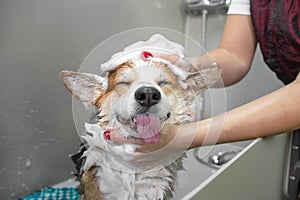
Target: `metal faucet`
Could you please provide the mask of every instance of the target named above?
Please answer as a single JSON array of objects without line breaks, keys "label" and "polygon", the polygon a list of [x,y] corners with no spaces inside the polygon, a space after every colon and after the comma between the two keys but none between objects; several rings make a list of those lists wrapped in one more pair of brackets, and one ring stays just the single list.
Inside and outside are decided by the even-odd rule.
[{"label": "metal faucet", "polygon": [[221,166],[226,163],[230,160],[241,151],[221,151],[216,154],[209,157],[208,162],[215,165]]},{"label": "metal faucet", "polygon": [[201,14],[203,10],[210,11],[210,12],[215,11],[221,11],[226,12],[231,2],[231,0],[197,0],[199,1],[186,2],[185,5],[185,10],[188,14],[189,13],[197,15]]}]

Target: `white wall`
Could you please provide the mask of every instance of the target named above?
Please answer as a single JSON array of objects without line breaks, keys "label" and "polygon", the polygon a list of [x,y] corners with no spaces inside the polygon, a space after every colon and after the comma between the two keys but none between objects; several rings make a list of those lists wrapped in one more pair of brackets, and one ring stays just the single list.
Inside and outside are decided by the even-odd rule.
[{"label": "white wall", "polygon": [[182,32],[182,18],[179,9],[180,0],[127,0],[123,1],[117,0],[5,0],[0,2],[0,109],[1,113],[0,122],[0,199],[13,199],[71,177],[71,173],[75,168],[68,155],[77,151],[80,141],[73,122],[71,106],[71,96],[63,86],[58,76],[60,71],[64,69],[77,70],[85,57],[96,45],[114,34],[130,29],[140,27],[155,26],[173,29]]}]

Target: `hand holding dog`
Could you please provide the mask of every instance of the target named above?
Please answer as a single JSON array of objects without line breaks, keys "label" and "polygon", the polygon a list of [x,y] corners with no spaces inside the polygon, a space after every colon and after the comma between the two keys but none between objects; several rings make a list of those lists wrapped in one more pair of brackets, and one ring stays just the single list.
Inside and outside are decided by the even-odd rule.
[{"label": "hand holding dog", "polygon": [[191,72],[201,70],[212,67],[216,67],[215,66],[211,64],[215,64],[215,61],[207,54],[208,55],[194,57],[182,58],[179,55],[175,54],[170,54],[156,53],[152,53],[153,55],[153,57],[161,58],[168,61],[173,64],[179,67],[185,71],[187,72]]},{"label": "hand holding dog", "polygon": [[188,149],[190,148],[193,142],[194,136],[195,131],[190,131],[188,132],[184,131],[184,125],[177,125],[165,124],[163,128],[163,133],[158,143],[154,144],[144,144],[141,139],[137,138],[129,137],[127,138],[120,133],[117,129],[110,130],[110,135],[109,139],[114,142],[119,143],[130,143],[139,145],[139,146],[133,156],[133,162],[140,167],[150,168],[152,165],[161,164],[161,163],[166,164],[175,160],[180,156]]},{"label": "hand holding dog", "polygon": [[106,131],[105,130],[106,136],[109,132],[109,136],[107,136],[105,138],[114,142],[119,143],[128,143],[140,145],[140,146],[136,151],[140,153],[148,153],[153,152],[162,148],[168,144],[169,144],[172,139],[173,139],[177,132],[178,126],[176,125],[166,124],[163,128],[163,133],[158,143],[154,144],[144,144],[142,140],[140,138],[128,137],[123,136],[119,130],[117,129],[110,129]]}]

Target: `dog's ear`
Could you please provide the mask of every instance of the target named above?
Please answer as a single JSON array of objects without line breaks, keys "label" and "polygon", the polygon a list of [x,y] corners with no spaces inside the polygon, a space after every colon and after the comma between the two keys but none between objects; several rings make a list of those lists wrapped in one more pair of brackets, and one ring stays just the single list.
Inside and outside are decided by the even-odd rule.
[{"label": "dog's ear", "polygon": [[66,88],[78,99],[84,104],[87,109],[90,105],[94,105],[96,100],[105,90],[104,86],[106,82],[106,78],[93,74],[76,72],[70,71],[62,71],[60,74],[60,78],[61,78]]},{"label": "dog's ear", "polygon": [[216,67],[212,67],[214,68],[208,68],[195,71],[191,72],[189,72],[187,77],[185,81],[184,81],[188,86],[189,90],[190,90],[196,95],[210,87],[219,84],[220,80],[222,83],[221,74],[221,70]]}]

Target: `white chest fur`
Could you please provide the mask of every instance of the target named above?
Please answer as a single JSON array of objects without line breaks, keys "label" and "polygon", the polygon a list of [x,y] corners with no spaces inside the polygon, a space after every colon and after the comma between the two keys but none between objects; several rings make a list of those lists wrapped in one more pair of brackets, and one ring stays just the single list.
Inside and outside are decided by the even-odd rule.
[{"label": "white chest fur", "polygon": [[157,165],[147,169],[142,169],[134,165],[130,161],[132,158],[134,150],[134,146],[126,147],[116,147],[104,140],[102,134],[98,134],[103,130],[96,124],[86,124],[86,129],[89,134],[83,137],[89,147],[87,151],[83,155],[86,159],[83,169],[84,171],[93,166],[97,166],[99,167],[96,175],[101,193],[105,199],[113,200],[116,199],[140,200],[157,199],[169,199],[172,197],[172,193],[174,189],[174,183],[177,175],[177,171],[183,169],[182,164],[182,157],[167,166]]}]

